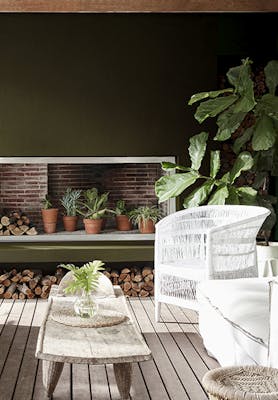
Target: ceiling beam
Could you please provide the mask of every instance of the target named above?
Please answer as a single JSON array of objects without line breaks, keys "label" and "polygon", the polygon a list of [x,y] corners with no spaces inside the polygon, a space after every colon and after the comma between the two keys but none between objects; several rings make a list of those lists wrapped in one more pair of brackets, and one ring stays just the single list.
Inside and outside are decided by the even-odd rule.
[{"label": "ceiling beam", "polygon": [[0,12],[42,12],[49,13],[60,12],[58,13],[68,12],[72,13],[79,12],[95,13],[110,12],[186,12],[278,12],[278,0],[0,0]]}]

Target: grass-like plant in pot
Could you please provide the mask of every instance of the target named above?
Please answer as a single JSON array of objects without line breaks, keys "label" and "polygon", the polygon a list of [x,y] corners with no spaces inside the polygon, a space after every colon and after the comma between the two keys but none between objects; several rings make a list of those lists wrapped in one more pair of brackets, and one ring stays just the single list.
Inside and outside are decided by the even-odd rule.
[{"label": "grass-like plant in pot", "polygon": [[43,207],[41,210],[43,222],[43,225],[45,233],[54,233],[56,230],[57,221],[58,213],[58,208],[53,208],[50,199],[48,195],[46,195],[44,199],[41,202]]},{"label": "grass-like plant in pot", "polygon": [[84,201],[79,201],[79,205],[77,211],[81,215],[84,217],[83,220],[85,228],[86,233],[93,234],[97,234],[101,232],[103,220],[104,215],[112,211],[106,207],[109,193],[99,194],[97,188],[91,188],[93,189],[88,189],[83,192]]},{"label": "grass-like plant in pot", "polygon": [[78,217],[77,213],[78,201],[80,198],[82,191],[77,189],[67,188],[66,191],[62,197],[60,201],[65,210],[65,215],[63,215],[63,222],[65,231],[69,231],[70,232],[75,231],[77,227]]},{"label": "grass-like plant in pot", "polygon": [[155,232],[155,223],[162,217],[161,212],[156,206],[150,206],[146,205],[144,206],[140,206],[136,208],[130,212],[130,218],[133,223],[138,225],[138,226],[140,233],[145,233],[149,234]]},{"label": "grass-like plant in pot", "polygon": [[74,310],[80,317],[85,318],[93,317],[97,311],[97,304],[94,300],[92,294],[93,290],[98,287],[98,283],[101,273],[100,271],[104,270],[103,265],[105,264],[99,260],[95,260],[84,264],[81,268],[77,267],[73,264],[61,264],[60,266],[67,269],[67,270],[71,271],[73,279],[69,281],[68,285],[65,289],[65,293],[78,295],[74,304]]},{"label": "grass-like plant in pot", "polygon": [[130,211],[128,211],[126,207],[125,200],[121,199],[116,202],[115,213],[117,230],[122,231],[128,231],[132,229],[132,224],[130,220]]}]

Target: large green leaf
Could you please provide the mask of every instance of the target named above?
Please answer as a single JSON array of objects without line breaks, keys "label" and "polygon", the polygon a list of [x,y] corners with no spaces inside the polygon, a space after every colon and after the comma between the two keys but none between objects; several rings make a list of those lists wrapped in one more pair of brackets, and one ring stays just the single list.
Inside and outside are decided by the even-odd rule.
[{"label": "large green leaf", "polygon": [[235,105],[234,111],[235,113],[242,112],[248,112],[253,109],[256,104],[254,97],[253,82],[251,78],[250,60],[247,59],[243,61],[242,65],[235,67],[231,68],[227,73],[227,77],[230,83],[235,86],[237,92],[241,97]]},{"label": "large green leaf", "polygon": [[278,139],[277,137],[276,144],[273,157],[273,164],[271,174],[274,176],[278,176]]},{"label": "large green leaf", "polygon": [[220,167],[220,151],[218,150],[214,151],[211,151],[210,158],[210,177],[214,179],[219,171]]},{"label": "large green leaf", "polygon": [[213,194],[210,199],[208,203],[210,205],[223,205],[225,204],[225,200],[228,198],[229,194],[229,193],[228,189],[226,185],[221,185]]},{"label": "large green leaf", "polygon": [[276,60],[270,60],[264,69],[266,84],[268,88],[270,93],[273,95],[275,95],[276,88],[278,84],[278,61]]},{"label": "large green leaf", "polygon": [[155,193],[159,199],[159,203],[163,202],[169,199],[169,198],[176,197],[182,193],[185,189],[193,184],[199,178],[199,174],[194,171],[191,172],[176,174],[168,176],[164,176],[159,179],[155,184]]},{"label": "large green leaf", "polygon": [[180,170],[185,171],[190,171],[191,169],[187,167],[182,166],[171,162],[167,162],[163,161],[161,164],[163,170],[166,171]]},{"label": "large green leaf", "polygon": [[191,161],[191,168],[194,170],[199,170],[202,161],[206,150],[206,144],[208,137],[208,133],[206,132],[202,132],[199,134],[195,135],[189,139],[190,144],[189,149],[189,153]]},{"label": "large green leaf", "polygon": [[211,99],[201,103],[198,107],[194,116],[199,123],[200,123],[204,122],[207,118],[212,117],[214,117],[219,114],[233,104],[238,98],[238,96],[234,95],[228,95],[230,96],[221,97],[213,99]]},{"label": "large green leaf", "polygon": [[278,113],[278,97],[271,94],[266,94],[262,96],[260,100],[258,100],[255,110],[255,114],[259,116],[262,115],[266,114],[272,117],[277,117]]},{"label": "large green leaf", "polygon": [[256,205],[257,203],[256,199],[257,195],[257,191],[251,187],[245,186],[237,188],[237,193],[239,194],[240,200],[240,204],[251,205]]},{"label": "large green leaf", "polygon": [[234,113],[234,106],[231,106],[226,110],[221,113],[218,117],[217,121],[218,129],[217,133],[214,139],[216,140],[223,141],[229,139],[231,136],[240,125],[246,115],[246,112],[242,112]]},{"label": "large green leaf", "polygon": [[272,118],[266,115],[263,115],[257,122],[254,129],[254,134],[252,140],[252,145],[254,150],[257,151],[263,150],[267,150],[273,146],[276,140],[277,136],[277,132],[275,129]]},{"label": "large green leaf", "polygon": [[254,162],[252,157],[250,153],[248,152],[243,152],[239,154],[235,162],[231,171],[230,172],[230,179],[231,183],[234,183],[235,179],[239,176],[240,176],[241,172],[244,171],[250,170],[252,167]]},{"label": "large green leaf", "polygon": [[233,93],[234,89],[232,88],[226,88],[228,89],[224,89],[215,91],[202,92],[192,95],[188,103],[190,105],[194,104],[196,102],[203,100],[207,98],[215,98],[219,96],[220,94],[229,93]]},{"label": "large green leaf", "polygon": [[184,208],[196,207],[202,204],[206,201],[212,190],[214,186],[214,182],[213,180],[209,180],[205,182],[200,187],[194,190],[190,195],[185,198],[183,204]]},{"label": "large green leaf", "polygon": [[251,139],[254,129],[253,127],[248,127],[244,132],[244,133],[235,140],[233,145],[232,148],[237,155],[243,146],[245,144]]},{"label": "large green leaf", "polygon": [[240,204],[240,202],[238,194],[236,188],[234,186],[230,186],[228,187],[229,195],[225,202],[225,204],[238,205]]}]

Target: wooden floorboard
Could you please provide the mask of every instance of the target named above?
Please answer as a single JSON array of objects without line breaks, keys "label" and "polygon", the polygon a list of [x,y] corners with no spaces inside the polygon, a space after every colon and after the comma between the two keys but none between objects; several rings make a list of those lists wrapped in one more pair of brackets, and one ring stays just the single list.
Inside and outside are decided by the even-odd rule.
[{"label": "wooden floorboard", "polygon": [[[202,376],[209,370],[218,366],[217,362],[207,355],[198,332],[197,315],[194,311],[163,304],[161,312],[161,323],[156,323],[154,317],[154,302],[151,298],[143,299],[131,298],[128,303],[132,315],[138,328],[142,333],[153,354],[152,360],[133,365],[133,380],[130,395],[130,400],[206,400],[207,396],[201,385]],[[23,301],[1,300],[0,308],[0,400],[47,400],[42,385],[42,362],[37,360],[34,356],[39,328],[48,302],[32,300]],[[54,393],[53,400],[121,400],[116,384],[112,365],[75,365],[65,364],[61,377]]]}]

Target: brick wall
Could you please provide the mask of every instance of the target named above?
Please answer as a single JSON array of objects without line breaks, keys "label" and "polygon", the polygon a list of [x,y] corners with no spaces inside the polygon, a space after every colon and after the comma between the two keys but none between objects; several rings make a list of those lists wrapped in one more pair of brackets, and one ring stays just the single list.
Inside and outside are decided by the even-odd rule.
[{"label": "brick wall", "polygon": [[[61,210],[58,223],[61,227],[62,221],[61,215],[63,210],[60,204],[60,199],[67,187],[83,189],[97,187],[100,192],[109,192],[109,207],[114,208],[115,204],[118,199],[125,199],[128,206],[133,207],[140,205],[147,205],[153,204],[157,205],[157,199],[154,192],[154,183],[162,174],[160,164],[151,164],[48,164],[0,164],[0,200],[1,208],[16,209],[20,208],[30,216],[38,227],[41,228],[41,200],[47,192],[53,201],[53,205]],[[80,220],[80,227],[83,225]]]},{"label": "brick wall", "polygon": [[41,210],[41,200],[47,192],[48,183],[47,172],[47,164],[0,164],[0,201],[1,209],[6,208],[10,210],[15,210],[20,209],[28,214],[31,220],[37,225],[41,225],[40,208]]}]

